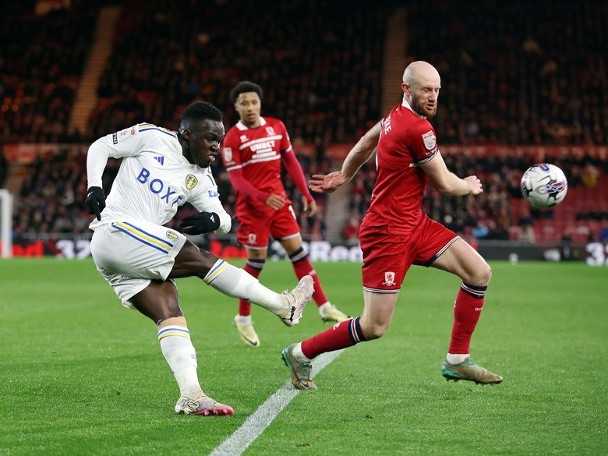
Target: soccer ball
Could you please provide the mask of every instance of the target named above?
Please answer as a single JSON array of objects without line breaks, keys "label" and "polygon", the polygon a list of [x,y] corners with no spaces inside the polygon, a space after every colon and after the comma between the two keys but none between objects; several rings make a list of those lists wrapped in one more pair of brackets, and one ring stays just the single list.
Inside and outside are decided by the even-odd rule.
[{"label": "soccer ball", "polygon": [[529,167],[523,175],[521,181],[521,189],[523,197],[535,208],[546,208],[555,206],[563,201],[567,193],[568,186],[566,177],[561,169],[553,164],[543,163]]}]

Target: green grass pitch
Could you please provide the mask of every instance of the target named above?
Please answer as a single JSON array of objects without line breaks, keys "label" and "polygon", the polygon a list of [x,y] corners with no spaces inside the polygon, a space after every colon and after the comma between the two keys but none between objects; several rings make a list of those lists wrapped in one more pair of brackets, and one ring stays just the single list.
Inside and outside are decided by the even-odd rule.
[{"label": "green grass pitch", "polygon": [[[392,325],[384,338],[346,350],[315,378],[320,391],[300,393],[246,451],[247,455],[485,455],[608,454],[608,267],[590,267],[582,263],[492,263],[494,274],[472,346],[475,361],[504,376],[504,384],[492,386],[447,382],[439,375],[451,327],[452,307],[459,283],[456,277],[436,270],[414,267],[408,273]],[[259,350],[243,346],[232,323],[237,303],[195,279],[178,279],[180,298],[198,354],[201,383],[209,395],[234,407],[234,418],[175,416],[172,411],[179,391],[160,352],[154,324],[134,311],[125,310],[89,260],[0,260],[0,455],[201,455],[210,453],[289,378],[279,356],[283,347],[330,326],[320,322],[314,303],[309,303],[299,327],[287,328],[267,312],[254,307],[254,320],[262,342]],[[359,263],[328,263],[315,265],[329,297],[344,311],[358,316],[363,306]],[[297,283],[288,262],[269,262],[260,280],[279,292]]]}]

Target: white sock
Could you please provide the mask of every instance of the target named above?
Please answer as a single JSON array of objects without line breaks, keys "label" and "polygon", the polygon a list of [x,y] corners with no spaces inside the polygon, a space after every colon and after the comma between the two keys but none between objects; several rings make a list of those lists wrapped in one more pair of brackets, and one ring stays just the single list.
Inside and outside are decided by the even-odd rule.
[{"label": "white sock", "polygon": [[325,303],[318,307],[319,313],[320,314],[322,315],[322,312],[332,307],[332,305],[329,301]]},{"label": "white sock", "polygon": [[191,342],[189,332],[187,327],[172,325],[158,329],[158,334],[161,350],[174,375],[180,390],[180,395],[188,395],[195,393],[202,392],[197,375],[197,362],[195,350]]},{"label": "white sock", "polygon": [[462,362],[471,355],[467,354],[452,354],[448,353],[446,357],[446,359],[450,364],[454,365],[462,363]]},{"label": "white sock", "polygon": [[297,343],[295,347],[293,348],[292,353],[295,358],[299,361],[304,362],[311,362],[312,360],[306,357],[303,353],[301,347],[301,343]]},{"label": "white sock", "polygon": [[238,323],[244,324],[248,324],[252,323],[252,319],[251,315],[246,316],[238,315],[237,315],[235,319]]},{"label": "white sock", "polygon": [[233,266],[223,260],[218,259],[203,280],[209,285],[226,295],[233,297],[247,300],[264,308],[276,314],[285,309],[285,302],[281,294],[275,292],[260,284],[258,280],[242,269]]}]

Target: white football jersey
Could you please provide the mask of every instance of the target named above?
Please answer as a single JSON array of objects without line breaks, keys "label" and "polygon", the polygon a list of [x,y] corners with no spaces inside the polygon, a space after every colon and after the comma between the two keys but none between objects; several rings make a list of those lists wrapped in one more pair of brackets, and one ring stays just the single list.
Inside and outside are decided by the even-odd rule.
[{"label": "white football jersey", "polygon": [[118,172],[106,201],[106,206],[101,215],[101,222],[94,218],[90,228],[120,220],[142,220],[163,225],[174,217],[179,206],[189,202],[199,211],[214,212],[219,215],[221,222],[218,232],[227,233],[230,229],[231,219],[220,202],[218,190],[210,169],[197,166],[188,162],[182,154],[182,149],[177,137],[177,133],[149,123],[142,123],[100,138],[91,145],[88,151],[87,162],[88,187],[95,186],[102,187],[102,176],[108,157],[123,158]]}]

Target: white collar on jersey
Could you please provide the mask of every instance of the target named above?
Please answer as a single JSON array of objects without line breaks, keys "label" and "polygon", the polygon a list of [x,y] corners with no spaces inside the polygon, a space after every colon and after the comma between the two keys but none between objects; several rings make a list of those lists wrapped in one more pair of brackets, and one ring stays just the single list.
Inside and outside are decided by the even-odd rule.
[{"label": "white collar on jersey", "polygon": [[426,116],[423,116],[419,114],[413,110],[408,102],[404,97],[402,100],[402,105],[411,111],[418,117],[422,119],[426,119]]},{"label": "white collar on jersey", "polygon": [[[237,124],[236,125],[237,128],[242,131],[247,130],[250,128],[248,127],[239,120]],[[260,126],[263,126],[267,124],[267,122],[264,117],[260,117]]]}]

